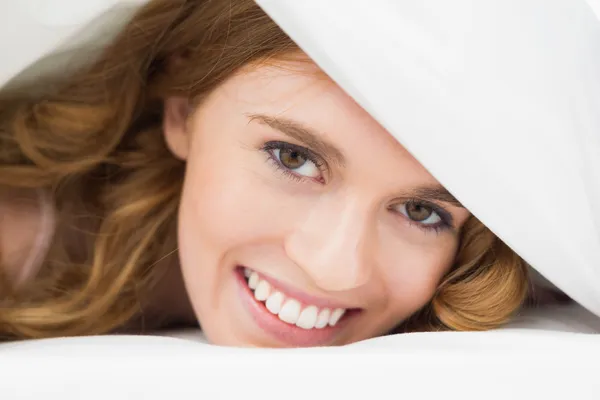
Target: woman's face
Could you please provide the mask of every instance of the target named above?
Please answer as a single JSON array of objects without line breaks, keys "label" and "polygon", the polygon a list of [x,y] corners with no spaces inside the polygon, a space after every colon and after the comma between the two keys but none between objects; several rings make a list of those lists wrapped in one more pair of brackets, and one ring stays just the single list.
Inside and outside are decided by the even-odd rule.
[{"label": "woman's face", "polygon": [[179,217],[180,262],[189,298],[207,338],[216,345],[279,347],[341,345],[384,334],[429,302],[441,278],[451,267],[457,249],[460,229],[469,215],[411,155],[346,94],[311,63],[284,63],[277,67],[264,66],[243,71],[222,84],[188,117],[185,100],[172,98],[166,102],[165,131],[168,144],[175,155],[185,160],[187,167]]}]

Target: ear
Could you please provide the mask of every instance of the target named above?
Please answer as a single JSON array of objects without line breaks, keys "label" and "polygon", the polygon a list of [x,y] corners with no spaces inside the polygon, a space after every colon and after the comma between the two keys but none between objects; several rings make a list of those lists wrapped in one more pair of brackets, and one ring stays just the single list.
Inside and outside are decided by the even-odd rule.
[{"label": "ear", "polygon": [[188,156],[190,144],[190,136],[188,126],[188,118],[190,114],[190,104],[188,98],[178,97],[169,97],[164,102],[163,132],[165,136],[166,144],[174,156],[182,160],[186,160]]}]

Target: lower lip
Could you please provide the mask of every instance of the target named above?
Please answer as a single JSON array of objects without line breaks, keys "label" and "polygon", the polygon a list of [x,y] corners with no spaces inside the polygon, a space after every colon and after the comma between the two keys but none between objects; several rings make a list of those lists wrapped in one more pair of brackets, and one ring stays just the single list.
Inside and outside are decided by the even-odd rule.
[{"label": "lower lip", "polygon": [[247,284],[242,268],[237,268],[235,274],[239,290],[244,307],[248,310],[256,324],[264,331],[278,341],[285,345],[293,347],[311,347],[324,346],[332,343],[336,336],[352,316],[352,311],[347,311],[346,315],[333,327],[328,326],[319,330],[315,328],[308,330],[287,323],[280,320],[279,317],[268,311],[263,303],[256,300],[253,293]]}]

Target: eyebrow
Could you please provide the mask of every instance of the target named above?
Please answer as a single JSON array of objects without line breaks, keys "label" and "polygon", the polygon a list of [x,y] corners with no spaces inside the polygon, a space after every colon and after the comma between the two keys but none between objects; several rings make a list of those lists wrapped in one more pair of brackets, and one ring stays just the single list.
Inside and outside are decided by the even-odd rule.
[{"label": "eyebrow", "polygon": [[302,143],[315,152],[329,161],[336,163],[341,167],[345,167],[346,163],[346,159],[342,151],[327,141],[320,138],[321,134],[307,127],[302,124],[292,120],[260,114],[248,114],[250,122],[255,121],[266,125]]},{"label": "eyebrow", "polygon": [[[336,163],[341,167],[345,167],[346,159],[343,153],[336,147],[332,144],[320,138],[320,134],[298,122],[289,119],[276,117],[262,114],[247,114],[250,122],[255,121],[268,126],[302,143],[328,160]],[[444,202],[460,208],[465,208],[449,191],[442,186],[426,186],[416,188],[405,193],[405,197],[416,198],[422,200]]]},{"label": "eyebrow", "polygon": [[424,187],[421,187],[411,190],[407,193],[406,192],[406,197],[413,197],[422,200],[435,201],[447,203],[460,208],[466,208],[458,199],[442,186],[428,186]]}]

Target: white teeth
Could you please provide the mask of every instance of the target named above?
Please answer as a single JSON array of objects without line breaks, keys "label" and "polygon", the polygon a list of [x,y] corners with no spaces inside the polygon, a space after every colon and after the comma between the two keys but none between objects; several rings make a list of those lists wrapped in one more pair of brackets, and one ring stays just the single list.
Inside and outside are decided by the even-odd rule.
[{"label": "white teeth", "polygon": [[258,284],[255,290],[254,295],[255,299],[259,301],[265,301],[269,297],[271,289],[269,283],[265,281],[261,280]]},{"label": "white teeth", "polygon": [[260,280],[258,275],[256,272],[252,272],[250,277],[249,278],[248,285],[252,290],[256,289],[257,286]]},{"label": "white teeth", "polygon": [[319,313],[316,324],[315,323],[315,328],[320,329],[326,327],[329,322],[329,320],[331,312],[329,309],[325,308]]},{"label": "white teeth", "polygon": [[322,329],[328,325],[332,327],[336,325],[347,310],[340,308],[333,310],[326,308],[319,310],[318,306],[310,305],[303,308],[302,304],[298,301],[290,298],[286,299],[283,293],[276,291],[272,291],[271,285],[267,281],[261,280],[259,274],[244,267],[244,275],[248,280],[248,285],[254,292],[254,296],[257,301],[264,302],[267,309],[273,314],[278,316],[280,320],[307,330],[315,328]]},{"label": "white teeth", "polygon": [[272,313],[276,315],[280,312],[283,304],[284,298],[283,294],[279,292],[275,292],[269,296],[265,304],[266,308]]},{"label": "white teeth", "polygon": [[309,306],[302,311],[296,323],[297,326],[304,329],[313,329],[317,321],[318,309],[316,306]]},{"label": "white teeth", "polygon": [[329,320],[329,325],[333,327],[334,326],[335,326],[340,319],[344,314],[345,313],[345,309],[342,309],[338,308],[333,311]]},{"label": "white teeth", "polygon": [[280,311],[278,316],[281,320],[290,324],[296,324],[300,315],[301,304],[297,301],[293,299],[288,299],[285,303]]}]

